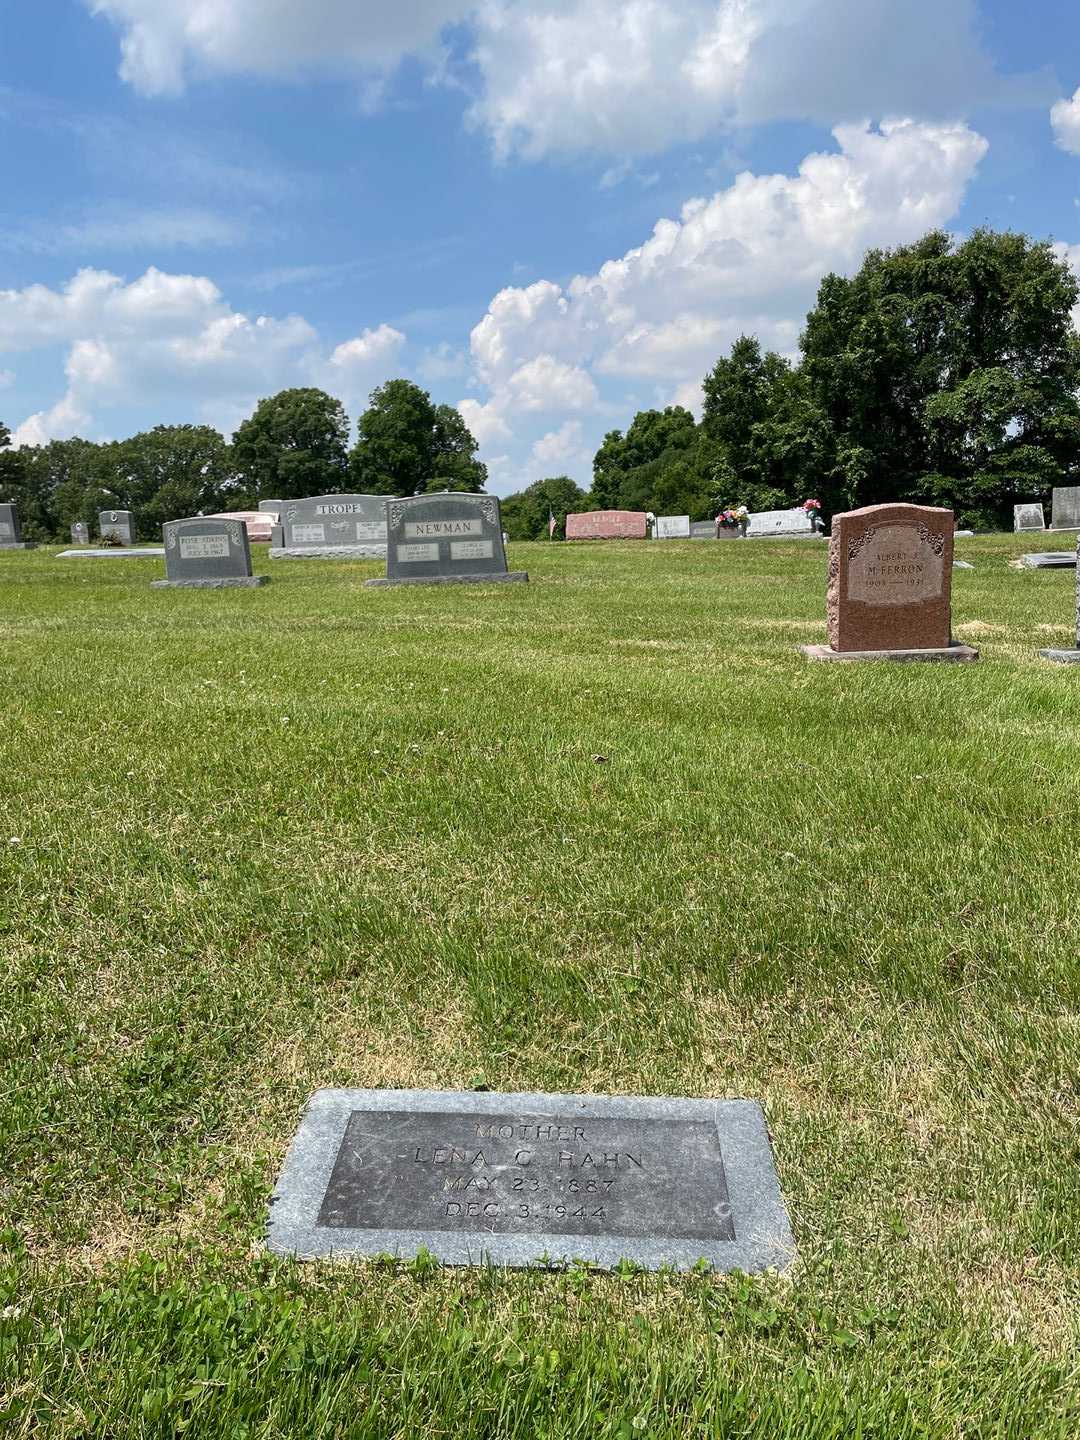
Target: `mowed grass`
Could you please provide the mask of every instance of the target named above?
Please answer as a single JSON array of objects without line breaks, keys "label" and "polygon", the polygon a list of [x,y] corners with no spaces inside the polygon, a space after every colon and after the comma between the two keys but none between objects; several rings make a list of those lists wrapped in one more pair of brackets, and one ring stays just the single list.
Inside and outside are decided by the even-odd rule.
[{"label": "mowed grass", "polygon": [[[1039,661],[1038,647],[1073,643],[1074,574],[1011,569],[1020,550],[1071,545],[1066,536],[958,542],[976,570],[955,572],[954,631],[984,653],[978,666],[808,665],[795,646],[823,638],[825,546],[794,543],[512,546],[531,585],[365,591],[378,564],[255,562],[274,582],[258,592],[153,592],[160,561],[56,560],[49,551],[0,557],[0,1057],[0,1426],[5,1436],[392,1437],[1074,1437],[1080,1426],[1080,670]],[[764,1102],[800,1257],[787,1278],[448,1270],[421,1263],[305,1266],[269,1259],[260,1247],[269,1193],[306,1098],[328,1084],[757,1097]]]}]

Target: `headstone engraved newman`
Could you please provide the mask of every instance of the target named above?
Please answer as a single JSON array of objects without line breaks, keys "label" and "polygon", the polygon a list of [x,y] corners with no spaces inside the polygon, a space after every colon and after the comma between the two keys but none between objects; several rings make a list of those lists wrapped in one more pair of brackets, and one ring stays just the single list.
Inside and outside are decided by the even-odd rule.
[{"label": "headstone engraved newman", "polygon": [[482,494],[445,491],[386,501],[387,549],[387,577],[364,582],[369,586],[528,581],[527,572],[508,570],[498,498]]},{"label": "headstone engraved newman", "polygon": [[152,582],[152,588],[250,588],[266,584],[269,577],[252,575],[250,544],[245,524],[240,520],[215,517],[198,517],[165,523],[162,527],[166,562],[166,580]]},{"label": "headstone engraved newman", "polygon": [[0,549],[31,549],[36,548],[35,542],[24,542],[21,537],[21,530],[17,507],[11,503],[0,504]]},{"label": "headstone engraved newman", "polygon": [[413,1257],[423,1246],[446,1263],[526,1265],[580,1259],[608,1267],[622,1260],[688,1269],[703,1259],[719,1271],[785,1268],[794,1260],[794,1247],[761,1108],[756,1102],[530,1094],[515,1095],[363,1090],[322,1090],[313,1096],[290,1150],[270,1207],[269,1249],[302,1257],[392,1254]]},{"label": "headstone engraved newman", "polygon": [[1063,650],[1049,649],[1044,649],[1039,652],[1042,657],[1061,663],[1080,664],[1080,538],[1078,538],[1076,556],[1077,574],[1076,597],[1076,648]]},{"label": "headstone engraved newman", "polygon": [[1014,532],[1019,532],[1035,530],[1042,532],[1045,528],[1044,512],[1041,503],[1030,503],[1014,505]]},{"label": "headstone engraved newman", "polygon": [[945,509],[903,504],[868,506],[833,518],[830,542],[828,592],[828,645],[800,647],[810,659],[978,660],[977,650],[951,642],[951,583],[953,560],[953,513]]},{"label": "headstone engraved newman", "polygon": [[282,546],[272,546],[271,558],[382,558],[386,553],[385,496],[354,494],[330,494],[285,502],[278,516],[283,529]]},{"label": "headstone engraved newman", "polygon": [[1080,486],[1053,488],[1052,496],[1051,530],[1071,530],[1080,529]]},{"label": "headstone engraved newman", "polygon": [[127,510],[106,510],[99,513],[99,533],[102,539],[113,538],[124,546],[131,546],[135,543],[134,513]]}]

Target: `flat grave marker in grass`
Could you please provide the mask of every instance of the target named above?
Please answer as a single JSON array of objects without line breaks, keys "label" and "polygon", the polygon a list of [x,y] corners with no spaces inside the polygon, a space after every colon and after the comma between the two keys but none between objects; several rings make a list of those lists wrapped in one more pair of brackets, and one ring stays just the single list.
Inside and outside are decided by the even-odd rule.
[{"label": "flat grave marker in grass", "polygon": [[1043,649],[1039,652],[1042,657],[1059,663],[1080,664],[1080,538],[1078,538],[1075,560],[1077,568],[1076,603],[1076,649]]},{"label": "flat grave marker in grass", "polygon": [[135,542],[134,514],[129,510],[106,510],[99,513],[99,534],[102,539],[112,538],[123,546],[132,546]]},{"label": "flat grave marker in grass", "polygon": [[387,577],[366,581],[367,586],[528,581],[527,572],[508,570],[499,502],[495,496],[445,491],[386,501]]},{"label": "flat grave marker in grass", "polygon": [[244,521],[209,517],[197,517],[167,523],[162,526],[166,566],[166,579],[152,582],[152,588],[252,588],[267,583],[269,577],[253,575],[248,535]]},{"label": "flat grave marker in grass", "polygon": [[702,1261],[720,1271],[787,1268],[794,1260],[794,1246],[761,1107],[754,1101],[389,1090],[321,1090],[312,1097],[289,1153],[271,1204],[268,1243],[272,1251],[300,1256],[415,1256],[424,1248],[445,1263],[527,1265],[582,1260],[606,1267],[628,1260],[650,1268],[690,1269]]},{"label": "flat grave marker in grass", "polygon": [[328,494],[308,498],[289,500],[277,513],[282,532],[280,545],[272,543],[271,558],[344,558],[361,559],[382,558],[386,553],[385,496],[360,494]]},{"label": "flat grave marker in grass", "polygon": [[33,549],[37,546],[32,542],[23,542],[21,535],[21,528],[17,508],[14,504],[10,503],[0,504],[0,549]]},{"label": "flat grave marker in grass", "polygon": [[827,606],[828,645],[801,646],[803,653],[813,660],[978,660],[977,650],[953,643],[951,632],[951,580],[953,564],[953,512],[942,508],[903,504],[887,504],[866,507],[834,517],[831,530]]}]

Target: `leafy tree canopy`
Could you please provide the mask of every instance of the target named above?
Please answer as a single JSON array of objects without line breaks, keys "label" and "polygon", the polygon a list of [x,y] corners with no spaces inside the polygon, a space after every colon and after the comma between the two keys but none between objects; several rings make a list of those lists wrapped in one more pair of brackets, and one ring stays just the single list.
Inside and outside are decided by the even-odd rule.
[{"label": "leafy tree canopy", "polygon": [[347,445],[350,425],[341,402],[317,388],[288,389],[259,402],[252,416],[239,425],[233,440],[233,458],[243,490],[236,495],[252,504],[263,498],[289,499],[343,491],[347,486],[348,470]]},{"label": "leafy tree canopy", "polygon": [[568,476],[559,476],[542,479],[532,483],[523,491],[510,496],[500,502],[504,527],[512,540],[545,540],[549,538],[549,518],[554,516],[556,523],[556,538],[565,535],[565,519],[567,514],[583,512],[591,508],[589,496]]},{"label": "leafy tree canopy", "polygon": [[480,491],[487,482],[487,469],[476,457],[478,445],[458,411],[449,405],[434,406],[428,393],[409,380],[394,378],[372,392],[369,407],[358,420],[358,439],[348,459],[352,488],[360,493],[409,496],[428,490]]}]

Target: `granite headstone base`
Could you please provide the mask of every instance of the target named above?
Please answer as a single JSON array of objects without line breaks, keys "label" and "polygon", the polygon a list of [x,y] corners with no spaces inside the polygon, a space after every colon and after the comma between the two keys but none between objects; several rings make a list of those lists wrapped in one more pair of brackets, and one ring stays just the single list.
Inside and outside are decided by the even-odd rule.
[{"label": "granite headstone base", "polygon": [[817,644],[797,647],[804,656],[813,661],[832,661],[953,662],[968,663],[976,661],[981,657],[979,651],[966,645],[954,643],[948,647],[923,649],[919,648],[854,651],[835,651],[827,645]]},{"label": "granite headstone base", "polygon": [[608,1268],[626,1259],[651,1269],[692,1269],[702,1262],[718,1271],[787,1269],[796,1255],[761,1106],[754,1101],[392,1090],[320,1090],[312,1097],[290,1149],[271,1202],[267,1241],[272,1252],[303,1257],[415,1256],[424,1248],[445,1264],[526,1266],[587,1262]]},{"label": "granite headstone base", "polygon": [[467,584],[504,583],[508,582],[527,583],[529,579],[528,571],[487,574],[390,578],[383,577],[365,580],[365,587],[428,586]]},{"label": "granite headstone base", "polygon": [[0,551],[27,550],[33,550],[39,547],[37,542],[30,542],[19,541],[15,542],[0,542]]},{"label": "granite headstone base", "polygon": [[1064,650],[1052,649],[1042,649],[1038,652],[1041,657],[1058,663],[1071,664],[1080,664],[1080,648]]},{"label": "granite headstone base", "polygon": [[1067,550],[1056,552],[1039,552],[1026,554],[1020,557],[1020,564],[1023,568],[1038,569],[1071,568],[1075,569],[1077,564],[1077,557],[1076,552]]},{"label": "granite headstone base", "polygon": [[145,558],[162,557],[165,553],[164,547],[118,547],[82,548],[60,552],[56,558]]},{"label": "granite headstone base", "polygon": [[356,544],[354,545],[305,547],[292,546],[272,547],[269,552],[269,559],[386,559],[386,544]]},{"label": "granite headstone base", "polygon": [[151,582],[151,589],[170,588],[218,589],[227,588],[255,588],[269,583],[270,577],[261,575],[212,578],[200,578],[169,580],[160,580]]}]

